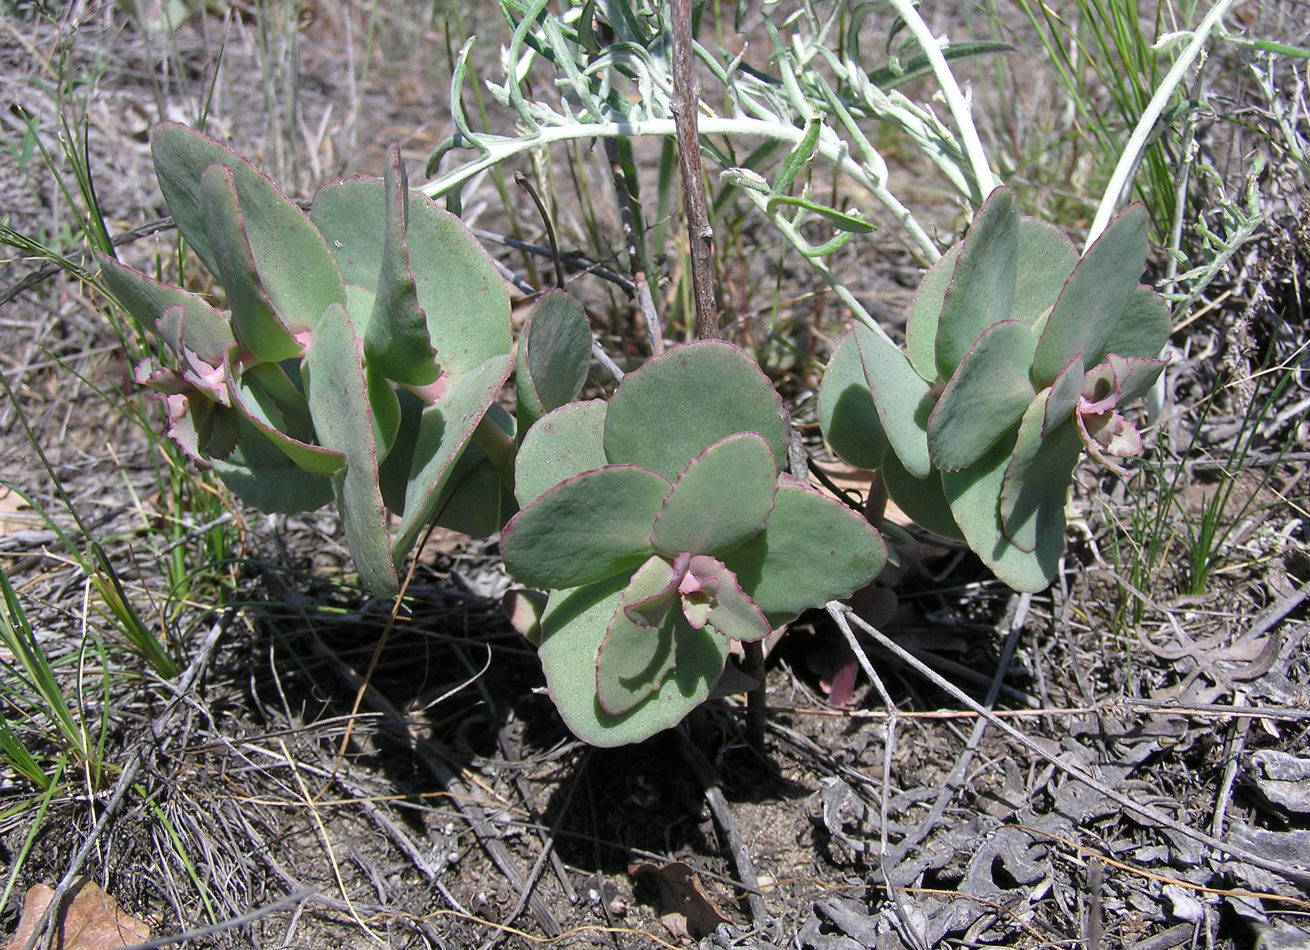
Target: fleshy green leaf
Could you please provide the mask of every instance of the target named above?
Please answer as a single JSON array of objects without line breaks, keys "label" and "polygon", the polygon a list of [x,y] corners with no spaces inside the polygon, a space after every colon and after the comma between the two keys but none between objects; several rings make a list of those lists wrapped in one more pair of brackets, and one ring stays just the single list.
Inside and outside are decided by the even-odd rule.
[{"label": "fleshy green leaf", "polygon": [[982,456],[991,445],[1015,427],[1036,394],[1030,381],[1029,371],[1037,341],[1028,327],[1017,321],[1006,320],[988,327],[955,371],[928,420],[928,444],[933,464],[944,471],[965,468]]},{"label": "fleshy green leaf", "polygon": [[883,460],[882,475],[889,497],[917,525],[942,537],[963,541],[964,537],[954,519],[942,487],[940,472],[932,471],[927,478],[917,478],[906,471],[893,451],[888,450]]},{"label": "fleshy green leaf", "polygon": [[160,123],[151,132],[151,148],[160,188],[184,237],[215,276],[220,273],[206,231],[207,218],[201,197],[201,177],[208,166],[218,164],[231,171],[247,240],[263,288],[274,310],[290,328],[311,328],[332,303],[345,303],[342,279],[326,243],[301,210],[283,194],[271,180],[225,146],[199,132],[174,123]]},{"label": "fleshy green leaf", "polygon": [[346,456],[345,468],[333,476],[332,483],[351,555],[365,586],[376,595],[390,596],[399,588],[387,532],[387,518],[379,484],[377,448],[373,438],[374,427],[362,363],[363,351],[354,327],[342,304],[331,306],[315,328],[305,356],[306,386],[309,406],[321,444]]},{"label": "fleshy green leaf", "polygon": [[1010,317],[1034,329],[1043,316],[1051,310],[1078,260],[1077,250],[1067,235],[1053,225],[1035,218],[1020,217],[1018,236],[1019,259],[1014,301]]},{"label": "fleshy green leaf", "polygon": [[[209,365],[216,368],[222,365],[234,339],[226,317],[200,297],[175,286],[164,284],[103,254],[96,254],[102,268],[101,276],[109,291],[138,322],[145,326],[158,326],[161,337],[180,359],[184,355],[176,349],[179,343],[195,353]],[[175,308],[181,312],[175,316],[172,330],[158,325],[166,312]]]},{"label": "fleshy green leaf", "polygon": [[1113,331],[1102,347],[1102,352],[1092,355],[1086,365],[1090,367],[1102,361],[1111,353],[1130,359],[1157,360],[1164,348],[1171,330],[1171,318],[1167,301],[1148,286],[1139,284],[1133,290],[1121,313]]},{"label": "fleshy green leaf", "polygon": [[516,370],[516,382],[519,424],[523,433],[543,415],[575,399],[585,383],[590,362],[591,342],[590,325],[580,302],[566,291],[556,290],[547,293],[538,300],[520,337]]},{"label": "fleshy green leaf", "polygon": [[231,170],[227,166],[214,164],[208,167],[202,175],[201,206],[206,216],[205,225],[213,257],[211,269],[226,291],[232,315],[232,328],[237,341],[259,359],[272,362],[300,356],[304,347],[295,335],[305,333],[311,324],[303,322],[288,323],[282,318],[265,292],[238,204],[236,186]]},{"label": "fleshy green leaf", "polygon": [[1144,268],[1147,252],[1148,215],[1143,205],[1135,203],[1120,213],[1083,256],[1070,276],[1042,332],[1033,363],[1033,381],[1040,389],[1050,385],[1071,358],[1082,356],[1085,365],[1093,365],[1119,330],[1121,315],[1134,295]]},{"label": "fleshy green leaf", "polygon": [[722,556],[721,562],[736,575],[739,585],[776,627],[809,609],[849,595],[876,578],[886,560],[886,548],[880,536],[860,514],[784,475],[780,480],[774,504],[764,531],[736,550]]},{"label": "fleshy green leaf", "polygon": [[584,402],[568,404],[546,414],[532,428],[524,439],[516,458],[515,493],[520,505],[526,505],[551,487],[571,477],[607,464],[603,443],[603,430],[607,404],[599,399]]},{"label": "fleshy green leaf", "polygon": [[210,462],[214,471],[244,503],[268,513],[295,513],[315,510],[333,499],[332,481],[327,477],[313,475],[295,463],[245,417],[234,413],[238,428],[238,440],[234,449],[224,457],[211,457]]},{"label": "fleshy green leaf", "polygon": [[304,396],[294,387],[279,364],[256,364],[239,375],[229,365],[229,390],[233,405],[241,411],[249,422],[294,462],[311,474],[329,476],[341,470],[346,461],[344,454],[313,443],[315,435]]},{"label": "fleshy green leaf", "polygon": [[456,462],[508,377],[512,360],[507,354],[488,360],[476,369],[445,380],[444,392],[436,402],[423,410],[414,447],[403,512],[392,547],[392,557],[397,564],[402,562],[436,512],[443,491]]},{"label": "fleshy green leaf", "polygon": [[677,567],[659,555],[653,555],[634,572],[625,592],[621,608],[632,625],[653,630],[660,626],[669,610],[675,607],[679,601],[678,584],[690,563],[690,555],[682,555],[677,560]]},{"label": "fleshy green leaf", "polygon": [[1076,426],[1070,421],[1043,432],[1044,402],[1039,400],[1033,403],[1021,423],[1012,457],[1007,467],[1000,499],[1000,513],[1004,530],[1011,543],[1023,551],[1033,552],[1045,538],[1057,538],[1062,548],[1065,526],[1064,508],[1074,468],[1081,453],[1081,441]]},{"label": "fleshy green leaf", "polygon": [[930,268],[921,281],[910,308],[906,326],[906,350],[908,358],[917,373],[928,383],[936,382],[939,378],[935,355],[938,329],[946,294],[962,248],[962,243],[955,243]]},{"label": "fleshy green leaf", "polygon": [[1013,193],[1007,188],[997,188],[983,203],[962,243],[961,251],[945,294],[936,336],[935,357],[938,378],[949,379],[984,330],[999,322],[1010,319],[1015,298],[1018,267],[1019,227]]},{"label": "fleshy green leaf", "polygon": [[385,228],[382,234],[383,253],[377,277],[373,311],[364,334],[365,353],[370,371],[402,383],[421,386],[434,382],[441,373],[429,334],[427,317],[419,303],[407,243],[409,192],[404,164],[397,145],[393,144],[388,151],[385,179]]},{"label": "fleshy green leaf", "polygon": [[858,468],[871,469],[878,467],[887,444],[887,440],[865,377],[858,344],[853,333],[848,333],[837,347],[825,368],[818,401],[818,415],[824,438],[834,454]]},{"label": "fleshy green leaf", "polygon": [[546,589],[561,589],[587,585],[638,566],[651,555],[650,535],[653,522],[670,488],[668,481],[650,470],[628,465],[604,467],[578,475],[545,492],[511,519],[502,536],[502,556],[508,570],[521,584]]},{"label": "fleshy green leaf", "polygon": [[712,554],[733,549],[762,530],[772,505],[777,475],[776,465],[772,452],[762,436],[754,432],[742,432],[717,442],[691,461],[675,482],[656,518],[650,539],[655,552],[674,558],[678,553]]},{"label": "fleshy green leaf", "polygon": [[1106,361],[1112,369],[1119,391],[1118,405],[1122,406],[1145,395],[1150,389],[1166,365],[1166,361],[1152,358],[1124,358],[1115,352],[1108,356]]},{"label": "fleshy green leaf", "polygon": [[409,192],[408,247],[420,305],[427,316],[430,338],[444,370],[453,374],[471,371],[489,360],[511,353],[510,307],[508,292],[491,258],[460,219],[442,209],[419,192]]},{"label": "fleshy green leaf", "polygon": [[907,470],[917,477],[926,477],[932,469],[926,430],[928,419],[934,405],[929,393],[929,384],[914,371],[905,355],[888,341],[863,327],[857,326],[854,331],[864,368],[866,382],[873,398],[888,441]]},{"label": "fleshy green leaf", "polygon": [[1039,538],[1036,550],[1027,552],[1012,544],[1004,532],[999,515],[999,499],[1015,439],[1007,438],[994,445],[985,456],[966,469],[942,473],[942,485],[953,515],[969,546],[1003,582],[1018,591],[1035,592],[1044,589],[1054,575],[1063,546],[1063,535],[1048,534]]},{"label": "fleshy green leaf", "polygon": [[675,656],[675,637],[680,627],[687,627],[679,611],[668,609],[677,602],[674,571],[664,559],[654,556],[636,570],[624,591],[596,655],[595,676],[595,693],[602,709],[613,716],[625,713],[657,691],[672,669]]},{"label": "fleshy green leaf", "polygon": [[687,607],[698,604],[697,598],[701,598],[707,608],[706,623],[722,636],[741,641],[756,641],[767,637],[771,631],[770,623],[758,606],[741,588],[735,574],[716,559],[706,556],[691,557],[688,578],[701,585],[701,591],[688,592],[686,579],[679,589],[683,593],[684,615],[688,613]]},{"label": "fleshy green leaf", "polygon": [[401,424],[401,410],[398,393],[388,378],[368,363],[365,368],[368,395],[374,421],[374,438],[377,445],[380,459],[385,459],[395,444]]},{"label": "fleshy green leaf", "polygon": [[[378,238],[387,232],[387,190],[383,181],[370,177],[357,177],[327,183],[315,194],[311,208],[310,217],[325,239],[347,287],[366,288],[370,296],[375,293],[381,270],[385,242]],[[369,312],[356,310],[352,299],[350,306],[352,312]]]},{"label": "fleshy green leaf", "polygon": [[[511,489],[496,471],[481,448],[474,440],[466,446],[444,486],[432,520],[440,526],[472,537],[485,538],[499,531],[519,508]],[[483,424],[494,424],[512,439],[516,420],[498,404],[492,403]]]},{"label": "fleshy green leaf", "polygon": [[609,403],[604,432],[605,453],[612,463],[641,465],[673,481],[692,459],[726,436],[753,430],[765,438],[776,459],[786,459],[787,443],[785,416],[780,397],[754,360],[740,348],[721,341],[704,341],[671,348],[625,376]]},{"label": "fleshy green leaf", "polygon": [[596,696],[596,656],[628,579],[625,575],[618,575],[603,582],[576,590],[553,592],[541,619],[541,642],[538,653],[551,697],[569,729],[582,740],[596,746],[609,747],[638,742],[677,723],[708,698],[723,671],[728,651],[726,639],[707,630],[696,631],[688,628],[676,637],[673,674],[665,679],[658,692],[626,714],[615,716],[603,711]]},{"label": "fleshy green leaf", "polygon": [[1043,433],[1049,432],[1069,419],[1081,399],[1084,379],[1084,368],[1081,360],[1074,358],[1069,362],[1046,392],[1044,402]]}]

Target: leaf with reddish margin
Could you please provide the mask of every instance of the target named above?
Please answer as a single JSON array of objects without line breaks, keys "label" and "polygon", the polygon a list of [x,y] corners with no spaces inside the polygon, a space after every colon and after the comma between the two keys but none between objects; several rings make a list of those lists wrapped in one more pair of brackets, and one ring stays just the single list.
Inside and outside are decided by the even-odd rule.
[{"label": "leaf with reddish margin", "polygon": [[363,365],[363,348],[352,321],[341,304],[331,306],[313,332],[304,360],[308,403],[322,446],[345,455],[346,466],[331,479],[351,555],[365,586],[376,595],[391,596],[398,588],[398,578],[392,558],[387,529],[387,514],[382,500],[378,469],[379,460]]},{"label": "leaf with reddish margin", "polygon": [[[772,628],[757,604],[742,590],[734,573],[716,559],[706,556],[692,557],[687,573],[680,583],[679,590],[683,603],[683,612],[692,626],[698,628],[707,624],[722,636],[741,641],[758,641],[768,636]],[[692,606],[705,606],[704,619],[699,625],[693,621]]]},{"label": "leaf with reddish margin", "polygon": [[856,326],[854,330],[864,369],[866,383],[873,397],[883,429],[891,446],[906,469],[918,478],[926,477],[932,469],[927,437],[928,418],[935,404],[930,392],[930,386],[914,369],[905,355],[888,340],[861,326]]},{"label": "leaf with reddish margin", "polygon": [[893,451],[889,449],[883,459],[882,477],[890,498],[918,526],[946,538],[963,541],[964,537],[955,521],[941,484],[941,474],[935,470],[926,478],[917,478],[906,471]]},{"label": "leaf with reddish margin", "polygon": [[566,405],[547,413],[538,420],[521,443],[515,465],[515,494],[520,504],[525,506],[550,488],[566,479],[607,464],[602,438],[607,404],[599,399]]},{"label": "leaf with reddish margin", "polygon": [[1121,212],[1081,258],[1068,279],[1044,327],[1034,355],[1032,375],[1034,384],[1042,389],[1051,384],[1072,358],[1081,357],[1085,366],[1097,363],[1116,333],[1129,333],[1120,324],[1125,310],[1130,304],[1147,306],[1136,290],[1146,262],[1148,215],[1142,203],[1134,203]]},{"label": "leaf with reddish margin", "polygon": [[392,546],[392,556],[397,564],[402,563],[437,511],[442,493],[474,431],[494,401],[510,372],[512,358],[507,354],[489,359],[476,369],[448,378],[443,394],[435,402],[422,410],[416,436],[402,515]]},{"label": "leaf with reddish margin", "polygon": [[300,356],[304,348],[301,337],[310,329],[306,322],[285,320],[270,300],[261,281],[258,263],[248,240],[231,169],[224,165],[214,164],[205,169],[201,177],[201,203],[212,254],[213,273],[226,292],[231,312],[233,333],[240,345],[260,360],[274,362]]},{"label": "leaf with reddish margin", "polygon": [[653,556],[632,574],[596,654],[595,669],[595,692],[601,708],[610,715],[622,715],[656,692],[673,668],[676,656],[675,637],[688,626],[680,611],[672,608],[677,602],[675,570],[662,558]]},{"label": "leaf with reddish margin", "polygon": [[672,347],[625,376],[608,404],[604,435],[605,453],[611,463],[641,465],[673,481],[685,469],[689,461],[725,437],[743,432],[757,432],[768,444],[776,460],[787,458],[786,413],[772,383],[746,351],[724,341],[704,341]]},{"label": "leaf with reddish margin", "polygon": [[936,334],[934,353],[938,380],[950,378],[982,333],[997,323],[1011,318],[1014,301],[1018,268],[1019,220],[1012,190],[1002,187],[994,190],[983,203],[965,237],[944,297]]},{"label": "leaf with reddish margin", "polygon": [[928,269],[916,291],[906,322],[906,354],[912,366],[921,378],[930,384],[939,380],[935,354],[938,329],[946,293],[962,248],[962,243],[956,243],[946,250],[940,258]]},{"label": "leaf with reddish margin", "polygon": [[315,432],[304,397],[289,380],[279,364],[269,363],[256,364],[240,373],[228,362],[229,391],[232,404],[244,414],[247,420],[300,467],[314,475],[331,476],[343,468],[347,461],[343,453],[313,443]]},{"label": "leaf with reddish margin", "polygon": [[776,483],[777,469],[773,454],[764,438],[755,432],[741,432],[721,440],[690,461],[674,483],[655,520],[651,536],[651,545],[656,552],[671,558],[681,553],[712,554],[735,548],[762,530],[772,506]]},{"label": "leaf with reddish margin", "polygon": [[942,485],[954,518],[969,546],[1003,582],[1018,591],[1037,592],[1048,586],[1058,565],[1064,542],[1062,534],[1047,534],[1040,536],[1035,551],[1026,552],[1010,542],[1001,523],[999,508],[1005,473],[1014,447],[1014,438],[1006,438],[997,443],[973,465],[959,471],[942,473]]},{"label": "leaf with reddish margin", "polygon": [[199,132],[176,123],[160,123],[151,130],[151,149],[158,182],[181,233],[214,276],[220,275],[207,231],[208,219],[200,190],[203,172],[214,163],[229,170],[232,177],[243,230],[263,288],[274,311],[292,330],[311,329],[331,303],[346,303],[342,278],[325,240],[303,212],[269,179],[228,147]]},{"label": "leaf with reddish margin", "polygon": [[583,588],[552,592],[541,618],[541,641],[538,651],[550,695],[568,728],[583,741],[605,748],[639,742],[662,730],[673,727],[708,698],[722,674],[729,653],[726,639],[707,630],[696,631],[687,626],[675,639],[673,673],[665,678],[658,691],[628,712],[617,716],[605,712],[596,697],[596,657],[629,577],[622,574]]},{"label": "leaf with reddish margin", "polygon": [[763,530],[744,545],[719,557],[726,568],[734,573],[741,588],[764,613],[774,628],[790,620],[805,610],[849,595],[878,576],[888,555],[881,537],[859,513],[787,476],[780,477],[773,508]]},{"label": "leaf with reddish margin", "polygon": [[581,303],[565,290],[552,290],[543,295],[536,303],[520,336],[515,376],[520,437],[543,415],[574,400],[585,384],[589,367],[592,341],[589,323]]},{"label": "leaf with reddish margin", "polygon": [[825,368],[818,401],[818,414],[824,438],[833,453],[855,467],[865,469],[877,468],[887,445],[887,439],[865,377],[857,340],[853,332],[845,335],[833,353]]},{"label": "leaf with reddish margin", "polygon": [[1006,469],[999,501],[999,510],[1004,532],[1013,545],[1025,552],[1035,552],[1043,538],[1054,537],[1062,544],[1065,526],[1064,508],[1074,468],[1081,453],[1081,445],[1076,428],[1067,422],[1052,429],[1044,429],[1045,407],[1044,400],[1035,400],[1026,413],[1019,427],[1016,442]]},{"label": "leaf with reddish margin", "polygon": [[364,335],[365,354],[370,371],[404,384],[422,386],[436,381],[441,372],[429,333],[427,316],[419,302],[408,247],[409,192],[404,164],[397,143],[388,149],[384,183],[385,197],[385,228],[383,232],[383,250],[376,282],[374,305]]},{"label": "leaf with reddish margin", "polygon": [[934,465],[944,471],[958,470],[971,464],[983,455],[991,445],[1013,429],[1036,396],[1029,374],[1037,339],[1026,325],[1018,321],[1008,320],[988,326],[956,369],[928,420],[927,430],[929,451]]},{"label": "leaf with reddish margin", "polygon": [[546,589],[567,589],[598,582],[614,574],[630,572],[651,557],[650,534],[654,519],[670,489],[669,483],[658,474],[636,466],[614,465],[583,473],[554,486],[515,515],[502,534],[502,556],[507,569],[521,584]]}]

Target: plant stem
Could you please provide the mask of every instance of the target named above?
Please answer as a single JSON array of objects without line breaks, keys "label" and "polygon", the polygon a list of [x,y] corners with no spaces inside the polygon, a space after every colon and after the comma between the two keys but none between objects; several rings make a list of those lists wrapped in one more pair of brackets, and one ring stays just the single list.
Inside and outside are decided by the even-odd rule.
[{"label": "plant stem", "polygon": [[626,247],[636,295],[651,347],[652,355],[660,355],[664,350],[662,323],[656,310],[648,280],[644,260],[637,243],[633,210],[633,194],[621,161],[618,139],[608,137],[605,141],[606,155],[610,165]]},{"label": "plant stem", "polygon": [[514,485],[515,463],[515,448],[513,438],[484,414],[478,423],[470,439],[484,454],[494,470],[507,485]]},{"label": "plant stem", "polygon": [[972,119],[969,103],[965,98],[936,39],[916,8],[913,0],[891,0],[892,5],[914,36],[929,62],[957,126],[979,191],[978,200],[984,199],[1000,183],[991,170],[977,129]]},{"label": "plant stem", "polygon": [[679,162],[687,224],[696,315],[692,339],[712,339],[718,336],[719,315],[714,286],[712,229],[709,223],[700,153],[697,117],[698,90],[691,74],[692,57],[691,0],[673,0],[671,12],[673,45],[672,58],[673,97],[671,102],[677,134]]}]

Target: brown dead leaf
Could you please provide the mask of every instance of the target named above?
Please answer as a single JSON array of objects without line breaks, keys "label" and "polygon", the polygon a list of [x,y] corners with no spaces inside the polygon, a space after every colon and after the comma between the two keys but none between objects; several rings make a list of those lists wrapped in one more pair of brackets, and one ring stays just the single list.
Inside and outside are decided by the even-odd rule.
[{"label": "brown dead leaf", "polygon": [[645,862],[633,862],[629,867],[629,874],[635,878],[644,876],[653,883],[657,890],[656,906],[665,927],[675,938],[698,940],[712,933],[719,924],[731,922],[705,891],[694,869],[684,862],[679,861],[661,865]]},{"label": "brown dead leaf", "polygon": [[33,528],[40,524],[40,518],[33,513],[26,501],[20,494],[7,487],[0,487],[0,535]]},{"label": "brown dead leaf", "polygon": [[[63,913],[53,946],[57,950],[112,950],[141,943],[149,939],[150,932],[147,924],[121,910],[112,896],[104,893],[94,881],[87,881],[74,891]],[[27,890],[17,930],[6,950],[22,950],[31,939],[40,920],[54,895],[54,890],[46,885],[38,884]]]}]

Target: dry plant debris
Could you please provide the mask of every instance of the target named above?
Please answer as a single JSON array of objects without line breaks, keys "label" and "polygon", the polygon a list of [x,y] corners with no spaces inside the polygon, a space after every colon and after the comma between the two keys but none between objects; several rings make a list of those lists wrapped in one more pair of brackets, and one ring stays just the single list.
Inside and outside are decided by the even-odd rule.
[{"label": "dry plant debris", "polygon": [[[142,943],[150,938],[150,928],[146,923],[122,910],[112,896],[108,895],[93,881],[86,881],[72,893],[71,899],[57,914],[53,947],[57,950],[113,950]],[[45,884],[36,884],[26,892],[18,928],[8,946],[8,950],[24,950],[37,932],[56,891]]]}]

